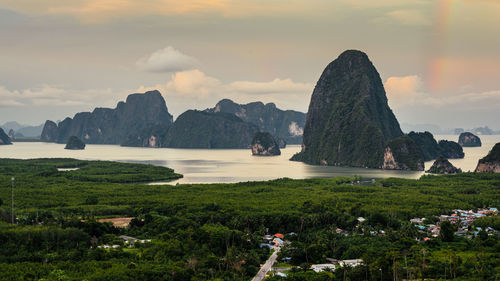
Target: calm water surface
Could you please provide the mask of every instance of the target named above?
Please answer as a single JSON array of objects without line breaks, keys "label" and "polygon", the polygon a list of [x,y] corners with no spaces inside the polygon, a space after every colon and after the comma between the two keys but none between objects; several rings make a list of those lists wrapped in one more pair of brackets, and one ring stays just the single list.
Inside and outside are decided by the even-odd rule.
[{"label": "calm water surface", "polygon": [[[182,149],[160,148],[142,148],[122,147],[115,145],[87,145],[85,150],[65,150],[63,144],[45,143],[23,143],[19,142],[8,146],[0,146],[0,158],[46,158],[67,157],[88,160],[107,160],[140,163],[145,163],[173,168],[177,172],[183,174],[185,178],[169,183],[213,183],[269,180],[278,178],[287,177],[296,179],[358,175],[368,178],[400,177],[409,178],[419,178],[424,172],[395,171],[344,167],[331,167],[313,166],[298,162],[289,161],[292,155],[301,150],[299,145],[290,145],[282,151],[282,156],[262,157],[252,156],[250,149]],[[500,135],[493,136],[480,136],[483,144],[481,148],[464,148],[465,159],[449,160],[455,165],[465,171],[474,171],[478,160],[486,155],[496,142],[500,142]],[[435,139],[459,140],[457,135],[437,135]],[[432,161],[424,163],[427,169],[432,165]]]}]

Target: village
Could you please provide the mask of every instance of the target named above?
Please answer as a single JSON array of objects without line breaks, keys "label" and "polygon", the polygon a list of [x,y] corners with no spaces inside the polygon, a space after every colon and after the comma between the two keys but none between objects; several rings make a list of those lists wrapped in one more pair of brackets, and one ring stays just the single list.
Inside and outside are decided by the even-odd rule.
[{"label": "village", "polygon": [[439,221],[428,224],[426,218],[414,218],[409,221],[416,226],[419,232],[427,235],[423,240],[426,241],[438,237],[441,229],[440,224],[445,221],[448,221],[456,227],[455,235],[469,239],[476,237],[480,231],[484,231],[489,235],[498,234],[498,231],[495,230],[490,226],[482,228],[480,227],[473,227],[473,223],[476,219],[488,216],[495,216],[499,214],[497,208],[484,208],[476,211],[472,210],[466,210],[456,209],[452,211],[451,215],[446,215],[444,214],[439,216]]}]

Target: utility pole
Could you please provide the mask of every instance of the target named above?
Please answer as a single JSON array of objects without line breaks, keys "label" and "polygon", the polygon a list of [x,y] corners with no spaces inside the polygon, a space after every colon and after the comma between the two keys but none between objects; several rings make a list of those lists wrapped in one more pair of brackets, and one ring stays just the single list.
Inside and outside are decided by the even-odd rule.
[{"label": "utility pole", "polygon": [[15,219],[14,212],[14,185],[15,179],[13,176],[11,179],[11,197],[12,209],[11,216],[12,224],[16,223],[15,222],[14,217]]}]

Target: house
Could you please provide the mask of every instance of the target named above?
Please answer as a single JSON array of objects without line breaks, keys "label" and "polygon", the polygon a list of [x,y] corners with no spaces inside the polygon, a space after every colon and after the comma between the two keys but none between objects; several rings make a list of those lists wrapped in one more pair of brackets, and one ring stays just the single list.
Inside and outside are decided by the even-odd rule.
[{"label": "house", "polygon": [[335,265],[330,263],[326,264],[313,264],[311,267],[312,270],[316,272],[319,272],[327,270],[334,271],[335,269]]},{"label": "house", "polygon": [[358,217],[357,219],[359,223],[362,223],[366,221],[367,220],[363,217]]},{"label": "house", "polygon": [[267,240],[268,242],[271,241],[272,241],[273,237],[273,236],[268,234],[263,236],[263,240]]},{"label": "house", "polygon": [[409,222],[417,224],[422,224],[425,218],[414,218],[409,220],[411,221]]},{"label": "house", "polygon": [[343,266],[355,267],[361,265],[364,261],[360,259],[340,260],[339,260],[331,258],[327,258],[327,260],[331,263],[325,264],[315,264],[311,266],[311,269],[316,272],[324,271],[326,270],[335,271],[336,266],[345,267]]},{"label": "house", "polygon": [[284,239],[284,235],[280,233],[276,233],[275,235],[274,233],[274,237],[281,238],[279,239]]},{"label": "house", "polygon": [[283,240],[279,238],[275,238],[273,241],[276,246],[282,246],[284,245],[284,241]]}]

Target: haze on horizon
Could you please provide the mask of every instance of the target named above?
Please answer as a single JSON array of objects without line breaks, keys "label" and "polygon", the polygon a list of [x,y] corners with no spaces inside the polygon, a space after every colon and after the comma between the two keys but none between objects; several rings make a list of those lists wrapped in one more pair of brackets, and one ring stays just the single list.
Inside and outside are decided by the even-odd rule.
[{"label": "haze on horizon", "polygon": [[60,120],[81,111],[90,111],[95,107],[113,107],[129,94],[154,89],[161,91],[174,118],[186,110],[212,108],[219,99],[229,98],[239,103],[256,101],[273,102],[282,109],[293,109],[306,112],[314,86],[325,66],[346,49],[358,49],[367,53],[382,77],[391,107],[400,122],[414,124],[433,123],[445,128],[487,126],[499,130],[500,115],[500,0],[383,0],[377,1],[355,0],[270,1],[190,0],[181,1],[87,0],[62,1],[44,0],[0,0],[0,124],[13,120],[27,124],[41,124],[47,119]]}]

